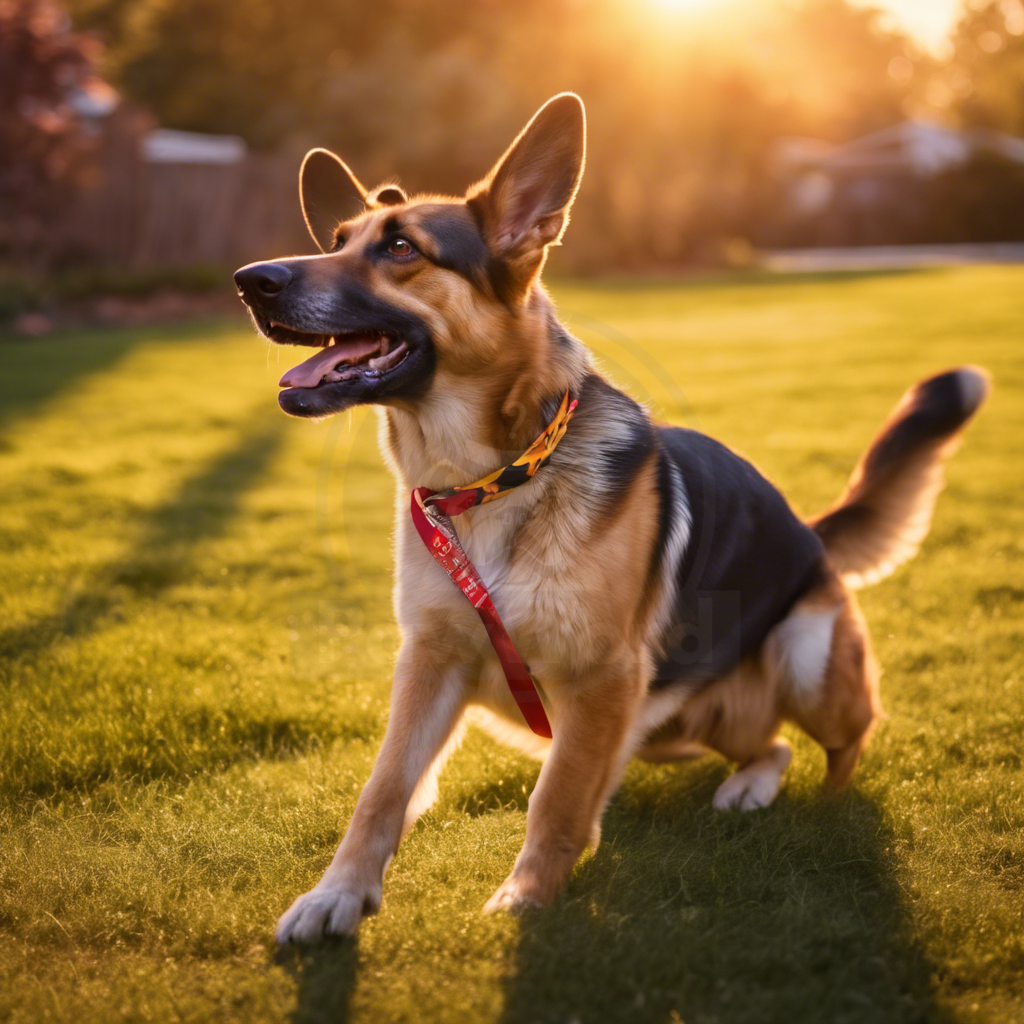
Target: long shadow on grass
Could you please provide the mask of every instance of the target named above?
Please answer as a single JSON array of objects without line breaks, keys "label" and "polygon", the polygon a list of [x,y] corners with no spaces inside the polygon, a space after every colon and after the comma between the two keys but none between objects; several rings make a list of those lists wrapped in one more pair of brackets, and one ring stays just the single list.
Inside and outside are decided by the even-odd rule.
[{"label": "long shadow on grass", "polygon": [[681,795],[675,806],[626,790],[607,813],[603,847],[575,873],[567,893],[556,907],[526,917],[507,987],[503,1024],[574,1020],[582,1024],[712,1022],[740,1024],[789,1021],[864,1024],[947,1020],[931,996],[931,967],[910,936],[904,897],[893,873],[895,829],[875,805],[854,793],[836,801],[794,805],[783,796],[769,811],[718,816],[707,805],[713,788],[705,778],[702,793]]},{"label": "long shadow on grass", "polygon": [[41,650],[61,639],[71,637],[79,638],[99,628],[128,596],[154,598],[195,571],[193,551],[202,542],[220,536],[237,513],[240,499],[262,476],[283,441],[282,421],[276,418],[268,422],[262,406],[241,427],[241,439],[185,481],[174,494],[148,514],[137,539],[120,558],[95,570],[89,582],[61,610],[35,621],[0,633],[0,655],[18,656]]},{"label": "long shadow on grass", "polygon": [[[152,340],[161,335],[153,329],[117,329],[113,330],[93,330],[72,335],[63,333],[48,337],[29,340],[0,339],[4,353],[6,366],[4,374],[0,376],[0,430],[16,419],[30,415],[41,405],[76,386],[85,378],[113,367],[140,342]],[[197,324],[173,329],[175,342],[189,340],[209,340],[211,332],[220,328]]]},{"label": "long shadow on grass", "polygon": [[[222,535],[237,513],[242,496],[258,482],[282,444],[284,419],[275,416],[268,421],[262,405],[241,426],[241,438],[185,480],[174,494],[144,517],[135,539],[118,559],[96,569],[85,586],[58,611],[28,624],[0,633],[0,682],[17,680],[20,665],[58,643],[77,641],[111,623],[142,613],[171,586],[199,575],[198,549],[201,543]],[[223,767],[243,756],[273,756],[337,738],[363,738],[377,726],[374,715],[367,713],[339,722],[325,715],[323,719],[298,719],[267,708],[258,714],[240,714],[227,702],[216,706],[168,707],[138,723],[132,743],[109,746],[101,740],[90,742],[86,755],[64,757],[63,752],[40,757],[30,741],[17,746],[7,773],[19,792],[44,796],[59,790],[97,786],[118,772],[141,780]],[[115,703],[111,712],[125,713]]]}]

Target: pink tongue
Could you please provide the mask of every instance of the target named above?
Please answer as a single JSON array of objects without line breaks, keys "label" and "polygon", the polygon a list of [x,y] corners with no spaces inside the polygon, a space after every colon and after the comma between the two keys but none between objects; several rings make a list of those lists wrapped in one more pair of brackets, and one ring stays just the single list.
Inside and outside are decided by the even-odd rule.
[{"label": "pink tongue", "polygon": [[367,337],[338,341],[332,346],[323,349],[299,365],[291,369],[282,377],[279,386],[308,388],[317,386],[325,375],[340,363],[350,363],[355,362],[376,351],[380,346],[380,339]]}]

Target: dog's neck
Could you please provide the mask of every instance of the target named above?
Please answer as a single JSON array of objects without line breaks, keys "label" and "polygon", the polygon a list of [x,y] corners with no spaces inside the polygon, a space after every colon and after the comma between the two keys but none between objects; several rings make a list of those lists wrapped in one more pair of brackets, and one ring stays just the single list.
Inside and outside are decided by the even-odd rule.
[{"label": "dog's neck", "polygon": [[402,486],[407,489],[423,486],[436,490],[470,483],[517,458],[547,426],[567,388],[577,392],[590,365],[585,347],[558,324],[551,302],[539,288],[535,298],[510,320],[506,334],[500,341],[503,356],[500,365],[475,374],[457,375],[438,367],[429,393],[413,406],[388,408],[382,417],[381,446]]}]

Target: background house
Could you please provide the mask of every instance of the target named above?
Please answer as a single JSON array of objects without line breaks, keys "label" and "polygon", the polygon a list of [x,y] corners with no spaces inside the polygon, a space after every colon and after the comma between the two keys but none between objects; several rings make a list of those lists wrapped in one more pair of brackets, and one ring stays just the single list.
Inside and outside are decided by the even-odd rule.
[{"label": "background house", "polygon": [[794,137],[780,139],[775,148],[774,163],[780,205],[776,221],[779,243],[824,246],[893,244],[934,241],[1001,241],[1020,237],[1020,219],[1011,212],[1018,203],[1007,202],[1007,190],[1017,195],[1024,176],[1024,139],[985,129],[957,129],[922,120],[907,120],[843,144],[832,145],[813,139]]}]

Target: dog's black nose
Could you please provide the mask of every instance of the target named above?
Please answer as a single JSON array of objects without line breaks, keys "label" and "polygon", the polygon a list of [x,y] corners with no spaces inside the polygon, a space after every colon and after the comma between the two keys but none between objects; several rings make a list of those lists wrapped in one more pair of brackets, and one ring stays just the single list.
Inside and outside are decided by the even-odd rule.
[{"label": "dog's black nose", "polygon": [[234,276],[235,283],[241,293],[245,296],[272,298],[280,294],[292,279],[292,273],[288,267],[280,263],[254,263],[246,266],[237,271]]}]

